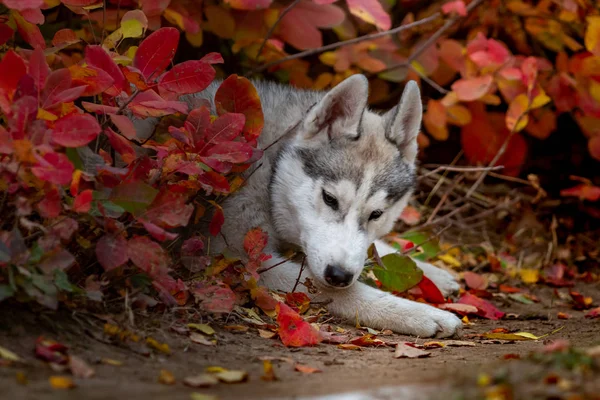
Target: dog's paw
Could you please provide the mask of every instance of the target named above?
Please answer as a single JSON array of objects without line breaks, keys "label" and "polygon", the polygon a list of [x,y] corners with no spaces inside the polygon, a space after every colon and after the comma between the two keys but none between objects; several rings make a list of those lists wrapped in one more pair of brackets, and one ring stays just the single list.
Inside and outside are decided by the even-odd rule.
[{"label": "dog's paw", "polygon": [[455,336],[460,336],[463,324],[461,320],[452,313],[438,309],[432,306],[424,305],[425,309],[420,310],[420,315],[415,315],[413,321],[411,321],[412,329],[409,333],[423,338],[427,337],[444,338]]},{"label": "dog's paw", "polygon": [[460,286],[453,275],[446,271],[431,264],[417,260],[414,260],[419,268],[423,271],[425,276],[433,282],[444,296],[447,297],[458,292],[460,288]]}]

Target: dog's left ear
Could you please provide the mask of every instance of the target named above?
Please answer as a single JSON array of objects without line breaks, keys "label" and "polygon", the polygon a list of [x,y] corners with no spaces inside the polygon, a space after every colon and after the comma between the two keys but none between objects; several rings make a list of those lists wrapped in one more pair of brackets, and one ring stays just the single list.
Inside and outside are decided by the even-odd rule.
[{"label": "dog's left ear", "polygon": [[305,138],[309,139],[313,137],[318,133],[325,130],[331,139],[344,136],[356,137],[360,121],[367,104],[368,96],[368,79],[363,75],[359,74],[355,74],[344,80],[328,92],[309,112],[304,122]]},{"label": "dog's left ear", "polygon": [[414,163],[416,159],[418,151],[417,137],[420,130],[422,119],[422,105],[419,87],[417,83],[411,80],[406,84],[399,104],[390,110],[385,114],[386,124],[386,137],[390,140],[398,145],[400,151],[407,162]]}]

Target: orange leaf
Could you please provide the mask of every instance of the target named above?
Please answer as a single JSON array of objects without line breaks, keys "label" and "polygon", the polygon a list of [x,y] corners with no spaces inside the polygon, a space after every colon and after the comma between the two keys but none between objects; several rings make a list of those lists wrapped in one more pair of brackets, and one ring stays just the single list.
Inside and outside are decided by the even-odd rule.
[{"label": "orange leaf", "polygon": [[309,374],[323,372],[320,369],[301,364],[295,364],[295,365],[294,369],[305,374]]},{"label": "orange leaf", "polygon": [[457,81],[451,87],[461,101],[474,101],[484,96],[492,86],[493,82],[493,77],[489,75],[473,78],[464,78]]},{"label": "orange leaf", "polygon": [[511,102],[507,111],[506,116],[506,126],[510,131],[519,132],[527,126],[529,118],[527,114],[529,107],[529,100],[526,94],[520,94]]},{"label": "orange leaf", "polygon": [[390,17],[383,8],[381,4],[378,0],[346,0],[347,4],[352,15],[353,15],[365,21],[374,25],[381,30],[389,30],[391,27],[391,19]]}]

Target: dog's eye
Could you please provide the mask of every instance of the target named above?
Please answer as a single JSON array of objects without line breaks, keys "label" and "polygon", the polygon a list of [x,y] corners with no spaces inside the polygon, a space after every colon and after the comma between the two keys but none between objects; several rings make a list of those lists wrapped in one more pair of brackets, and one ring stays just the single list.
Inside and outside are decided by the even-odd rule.
[{"label": "dog's eye", "polygon": [[377,220],[383,213],[383,211],[381,210],[374,210],[370,215],[369,220]]},{"label": "dog's eye", "polygon": [[339,206],[337,199],[329,193],[324,190],[322,192],[323,201],[330,207],[335,210],[337,210]]}]

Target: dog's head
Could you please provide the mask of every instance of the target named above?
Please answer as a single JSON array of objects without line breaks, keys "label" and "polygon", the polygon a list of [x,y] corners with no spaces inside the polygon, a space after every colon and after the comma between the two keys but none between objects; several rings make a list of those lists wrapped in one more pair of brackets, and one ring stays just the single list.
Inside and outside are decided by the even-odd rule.
[{"label": "dog's head", "polygon": [[353,75],[332,89],[313,106],[298,127],[295,135],[280,153],[274,169],[270,190],[273,223],[281,239],[300,247],[306,255],[307,266],[320,284],[335,287],[347,287],[356,281],[364,266],[368,248],[373,241],[389,233],[401,212],[406,205],[415,185],[415,161],[418,151],[417,138],[422,118],[422,107],[419,88],[413,80],[407,84],[399,104],[383,116],[367,110],[368,80],[362,75]]}]

